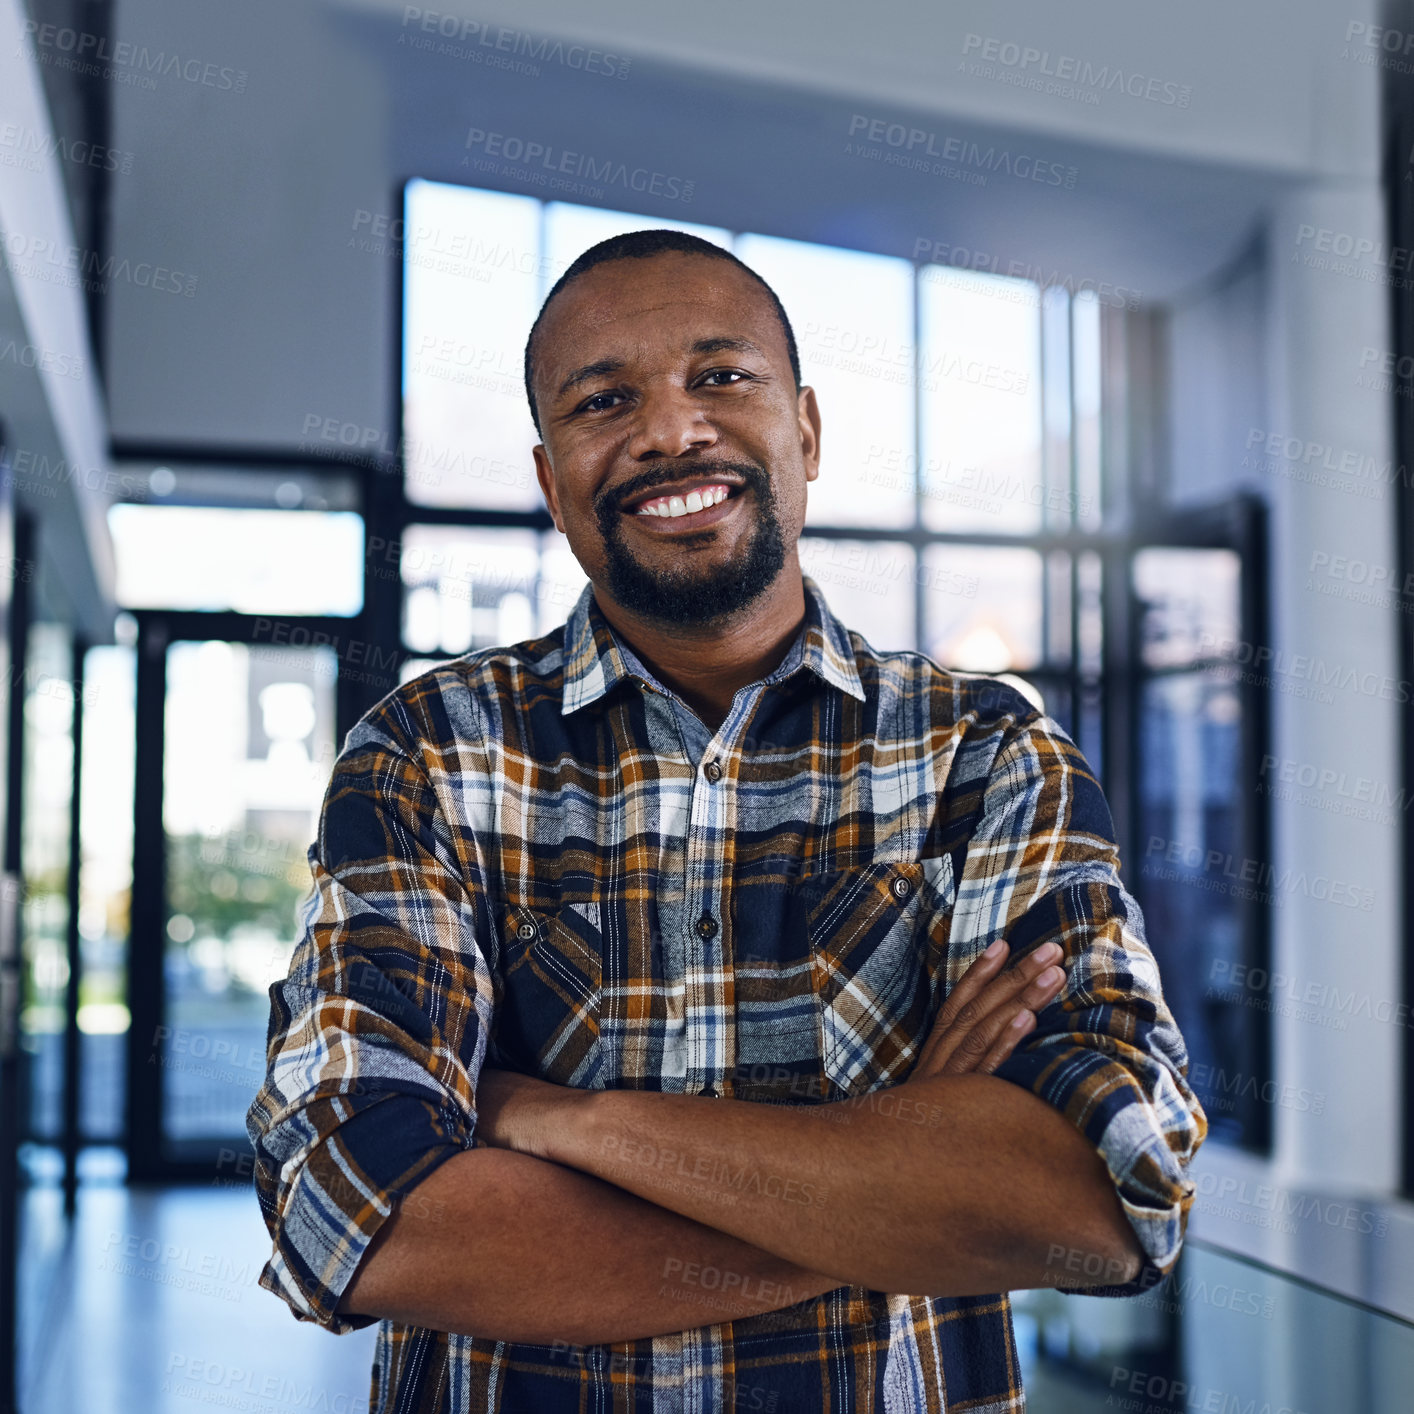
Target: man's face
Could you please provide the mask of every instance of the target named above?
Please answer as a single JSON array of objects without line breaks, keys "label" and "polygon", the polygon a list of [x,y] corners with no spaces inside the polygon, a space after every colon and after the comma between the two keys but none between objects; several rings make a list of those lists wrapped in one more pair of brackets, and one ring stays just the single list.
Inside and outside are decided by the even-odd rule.
[{"label": "man's face", "polygon": [[658,256],[607,262],[579,278],[557,297],[540,328],[535,349],[535,388],[544,443],[535,449],[536,470],[550,512],[597,591],[640,616],[665,624],[701,624],[724,618],[758,600],[796,560],[796,547],[805,515],[806,483],[818,475],[819,420],[812,390],[795,388],[784,333],[766,291],[729,261],[671,251]]}]

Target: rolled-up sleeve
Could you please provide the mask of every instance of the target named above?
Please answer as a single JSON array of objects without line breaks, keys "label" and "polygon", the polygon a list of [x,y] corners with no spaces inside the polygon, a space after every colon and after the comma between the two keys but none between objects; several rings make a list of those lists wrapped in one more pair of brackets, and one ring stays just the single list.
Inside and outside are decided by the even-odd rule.
[{"label": "rolled-up sleeve", "polygon": [[1146,1256],[1145,1268],[1131,1284],[1084,1288],[1091,1295],[1130,1295],[1147,1289],[1172,1270],[1180,1251],[1195,1187],[1186,1172],[1207,1131],[1207,1120],[1187,1078],[1188,1053],[1165,1000],[1138,904],[1121,882],[1112,818],[1102,792],[1079,748],[1054,720],[1038,714],[1010,729],[988,775],[977,829],[968,846],[956,899],[949,946],[969,960],[999,936],[1007,937],[1013,958],[1051,941],[1061,945],[1067,977],[1059,997],[1038,1014],[1037,1024],[995,1074],[1030,1090],[1063,1114],[1091,1141],[1105,1162],[1126,1216]]},{"label": "rolled-up sleeve", "polygon": [[394,693],[355,726],[335,763],[309,858],[314,888],[302,911],[300,934],[286,980],[272,985],[266,1080],[248,1113],[259,1201],[274,1244],[260,1284],[285,1299],[297,1316],[342,1333],[371,1323],[335,1310],[370,1242],[402,1197],[444,1161],[472,1146],[476,1116],[475,1093],[491,1023],[493,988],[482,945],[490,926],[481,880],[460,858],[418,750],[407,699]]}]

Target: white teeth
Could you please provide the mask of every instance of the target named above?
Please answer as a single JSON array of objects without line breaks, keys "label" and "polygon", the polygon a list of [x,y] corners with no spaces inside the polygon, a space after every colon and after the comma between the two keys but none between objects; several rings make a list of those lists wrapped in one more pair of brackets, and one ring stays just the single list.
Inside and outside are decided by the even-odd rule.
[{"label": "white teeth", "polygon": [[649,502],[639,507],[637,514],[655,515],[673,518],[706,509],[719,503],[728,497],[728,489],[722,485],[708,489],[693,489],[686,497],[674,496]]}]

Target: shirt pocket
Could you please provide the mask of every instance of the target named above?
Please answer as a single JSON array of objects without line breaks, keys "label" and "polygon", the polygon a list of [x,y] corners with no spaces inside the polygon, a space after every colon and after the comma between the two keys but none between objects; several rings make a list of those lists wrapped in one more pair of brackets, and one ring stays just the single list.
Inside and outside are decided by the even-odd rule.
[{"label": "shirt pocket", "polygon": [[496,1023],[497,1058],[529,1074],[559,1084],[581,1088],[603,1088],[600,1036],[603,954],[599,901],[588,900],[539,909],[519,904],[507,909],[502,954],[502,990]]},{"label": "shirt pocket", "polygon": [[948,924],[951,913],[951,871],[946,860],[882,862],[803,878],[798,885],[810,946],[813,984],[819,1018],[822,1071],[832,1093],[859,1094],[901,1083],[911,1071],[946,986],[945,969]]}]

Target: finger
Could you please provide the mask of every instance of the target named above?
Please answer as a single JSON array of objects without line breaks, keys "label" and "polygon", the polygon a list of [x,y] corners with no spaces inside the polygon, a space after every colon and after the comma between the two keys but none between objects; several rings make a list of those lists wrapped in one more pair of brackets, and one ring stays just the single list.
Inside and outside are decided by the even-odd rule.
[{"label": "finger", "polygon": [[985,1057],[976,1067],[976,1073],[993,1074],[998,1066],[1011,1055],[1015,1047],[1036,1026],[1036,1017],[1033,1011],[1023,1007],[1002,1030]]},{"label": "finger", "polygon": [[967,969],[949,995],[935,1020],[919,1057],[918,1069],[933,1059],[949,1028],[953,1026],[959,1014],[1001,970],[1009,953],[1009,946],[1004,939],[996,939]]},{"label": "finger", "polygon": [[1013,1023],[1021,1016],[1031,1016],[1034,1022],[1034,1012],[1053,998],[1064,979],[1064,970],[1058,967],[1046,968],[1026,989],[1019,1005],[1005,1004],[996,1008],[962,1036],[943,1065],[943,1074],[971,1073],[979,1070],[995,1045],[1003,1039]]},{"label": "finger", "polygon": [[991,979],[962,1003],[948,1025],[945,1007],[929,1039],[937,1038],[937,1044],[927,1052],[927,1061],[934,1071],[946,1068],[954,1053],[965,1043],[970,1047],[970,1069],[984,1054],[990,1043],[990,1031],[985,1045],[968,1038],[975,1029],[981,1026],[1001,1008],[1005,1009],[998,1022],[1003,1025],[1014,1013],[1012,1004],[1062,952],[1057,944],[1047,943],[1020,962],[1013,969]]}]

